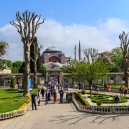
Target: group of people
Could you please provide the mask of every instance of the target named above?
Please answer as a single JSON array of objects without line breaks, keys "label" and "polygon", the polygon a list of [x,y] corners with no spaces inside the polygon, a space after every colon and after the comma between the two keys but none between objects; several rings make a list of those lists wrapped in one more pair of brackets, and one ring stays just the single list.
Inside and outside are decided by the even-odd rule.
[{"label": "group of people", "polygon": [[[41,96],[42,94],[42,98],[45,98],[45,105],[49,103],[47,102],[53,98],[53,102],[56,103],[57,96],[57,92],[55,87],[53,86],[47,86],[47,87],[45,90],[42,86],[41,90],[38,90],[37,94],[36,92],[33,92],[31,96],[32,106],[32,110],[34,110],[34,107],[36,111],[37,109],[36,103],[36,99],[37,97],[38,106],[40,106]],[[60,103],[63,103],[63,100],[64,92],[62,87],[61,86],[59,91],[58,91],[60,95]]]},{"label": "group of people", "polygon": [[123,95],[126,96],[128,88],[125,86],[121,86],[120,89],[120,95],[123,96]]},{"label": "group of people", "polygon": [[84,83],[83,82],[79,82],[77,87],[78,87],[79,90],[83,90],[84,88]]}]

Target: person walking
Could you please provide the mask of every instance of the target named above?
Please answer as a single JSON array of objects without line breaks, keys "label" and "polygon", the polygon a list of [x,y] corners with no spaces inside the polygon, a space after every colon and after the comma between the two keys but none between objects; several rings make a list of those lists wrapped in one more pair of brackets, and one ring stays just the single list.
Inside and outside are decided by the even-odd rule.
[{"label": "person walking", "polygon": [[36,103],[36,98],[35,98],[37,95],[35,93],[34,91],[31,96],[32,108],[33,111],[35,106],[35,110],[37,110]]},{"label": "person walking", "polygon": [[104,92],[108,91],[107,90],[107,86],[105,81],[104,83]]},{"label": "person walking", "polygon": [[110,94],[112,87],[109,83],[108,87],[108,91]]},{"label": "person walking", "polygon": [[60,84],[58,84],[58,94],[60,90]]},{"label": "person walking", "polygon": [[38,106],[40,106],[40,90],[38,90],[37,98],[38,100]]},{"label": "person walking", "polygon": [[44,90],[43,86],[41,90],[42,98],[44,98]]},{"label": "person walking", "polygon": [[46,92],[45,97],[45,105],[49,103],[48,102],[50,91],[48,87],[45,92]]},{"label": "person walking", "polygon": [[60,103],[63,103],[63,98],[64,92],[62,87],[61,85],[61,90],[59,91],[60,95]]},{"label": "person walking", "polygon": [[54,104],[56,102],[57,94],[56,89],[54,89],[53,97],[54,99]]}]

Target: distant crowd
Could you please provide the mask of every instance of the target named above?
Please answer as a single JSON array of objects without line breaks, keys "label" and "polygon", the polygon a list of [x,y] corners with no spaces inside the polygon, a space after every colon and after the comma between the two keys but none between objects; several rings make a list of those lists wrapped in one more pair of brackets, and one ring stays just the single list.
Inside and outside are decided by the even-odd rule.
[{"label": "distant crowd", "polygon": [[31,96],[32,104],[32,110],[35,110],[33,109],[37,110],[36,102],[36,98],[37,98],[38,106],[40,106],[41,98],[42,96],[42,99],[45,99],[45,105],[49,103],[50,100],[53,100],[53,103],[56,103],[57,99],[57,93],[59,93],[60,97],[60,101],[58,102],[63,103],[64,89],[64,88],[68,88],[68,82],[66,82],[62,81],[62,85],[58,84],[58,80],[56,79],[52,79],[48,82],[46,82],[46,88],[42,87],[40,90],[39,89],[37,93],[35,92],[33,92]]}]

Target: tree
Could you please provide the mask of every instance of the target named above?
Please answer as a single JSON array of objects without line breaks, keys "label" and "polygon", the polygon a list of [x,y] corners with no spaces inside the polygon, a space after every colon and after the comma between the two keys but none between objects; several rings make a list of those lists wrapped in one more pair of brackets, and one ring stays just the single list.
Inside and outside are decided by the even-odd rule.
[{"label": "tree", "polygon": [[15,89],[15,83],[14,76],[12,76],[11,81],[10,87],[13,89],[14,87]]},{"label": "tree", "polygon": [[[85,56],[87,59],[87,65],[86,74],[86,78],[90,86],[90,94],[92,94],[91,90],[92,91],[91,87],[92,89],[92,82],[99,79],[105,77],[103,76],[107,76],[108,71],[109,73],[110,67],[109,62],[107,61],[105,61],[104,54],[100,54],[97,52],[99,51],[94,48],[88,48],[90,49],[85,49],[84,52]],[[99,54],[99,58],[98,60],[98,56]]]},{"label": "tree", "polygon": [[24,73],[25,71],[25,63],[24,61],[19,69],[19,73]]},{"label": "tree", "polygon": [[121,43],[120,44],[120,48],[121,48],[124,60],[124,69],[125,81],[125,85],[127,88],[129,84],[128,80],[129,70],[129,43],[128,34],[126,34],[123,30],[123,33],[119,35],[119,38]]},{"label": "tree", "polygon": [[38,48],[37,37],[34,37],[34,40],[32,44],[31,45],[31,50],[33,50],[29,52],[32,53],[29,55],[31,55],[30,59],[31,57],[30,67],[32,71],[34,74],[34,81],[33,85],[34,83],[34,88],[37,88],[38,87],[37,82],[37,70],[38,72],[40,65],[41,67],[41,61],[39,64],[40,58],[40,51],[42,48],[42,47],[41,45],[39,49],[39,46]]},{"label": "tree", "polygon": [[21,14],[19,13],[21,12],[17,12],[16,14],[16,18],[17,22],[12,21],[11,23],[10,21],[10,24],[17,28],[19,34],[20,34],[22,42],[23,42],[24,46],[24,50],[25,62],[25,66],[24,81],[25,81],[24,92],[23,96],[27,96],[26,97],[30,96],[29,91],[29,86],[28,88],[29,82],[30,81],[28,81],[30,77],[30,47],[34,39],[34,37],[40,24],[44,23],[44,20],[40,21],[41,16],[38,17],[38,15],[34,13],[28,12],[30,11],[26,11]]},{"label": "tree", "polygon": [[19,71],[21,67],[23,62],[21,61],[15,61],[17,62],[13,62],[12,67],[12,73],[19,73]]},{"label": "tree", "polygon": [[5,41],[0,41],[0,70],[3,70],[5,68],[4,65],[5,63],[3,59],[2,59],[7,53],[7,48],[9,47],[8,43],[4,42]]},{"label": "tree", "polygon": [[124,70],[124,62],[123,64],[124,60],[122,52],[122,49],[119,47],[115,48],[111,50],[112,55],[113,69],[112,68],[111,72],[123,72]]},{"label": "tree", "polygon": [[39,70],[39,73],[45,73],[46,69],[46,67],[42,66],[41,66]]}]

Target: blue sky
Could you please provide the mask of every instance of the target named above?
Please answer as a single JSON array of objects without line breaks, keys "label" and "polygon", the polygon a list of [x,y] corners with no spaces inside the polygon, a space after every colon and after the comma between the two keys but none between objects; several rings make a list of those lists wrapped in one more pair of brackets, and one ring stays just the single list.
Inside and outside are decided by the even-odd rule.
[{"label": "blue sky", "polygon": [[16,19],[15,15],[17,11],[22,12],[29,10],[30,12],[34,12],[39,15],[41,15],[41,18],[45,20],[44,24],[41,25],[36,35],[40,44],[44,45],[43,51],[48,47],[53,45],[58,48],[64,53],[68,56],[74,56],[74,47],[76,43],[78,50],[78,43],[80,39],[82,50],[82,58],[83,56],[83,50],[90,47],[98,49],[98,51],[104,51],[108,50],[109,51],[116,47],[120,47],[120,42],[118,38],[119,34],[123,31],[128,32],[129,30],[129,1],[127,0],[119,1],[121,0],[47,0],[1,0],[0,14],[1,18],[0,23],[0,40],[8,42],[10,46],[9,53],[7,59],[10,59],[14,61],[23,59],[23,55],[22,44],[21,39],[15,28],[9,24],[9,22]]}]

